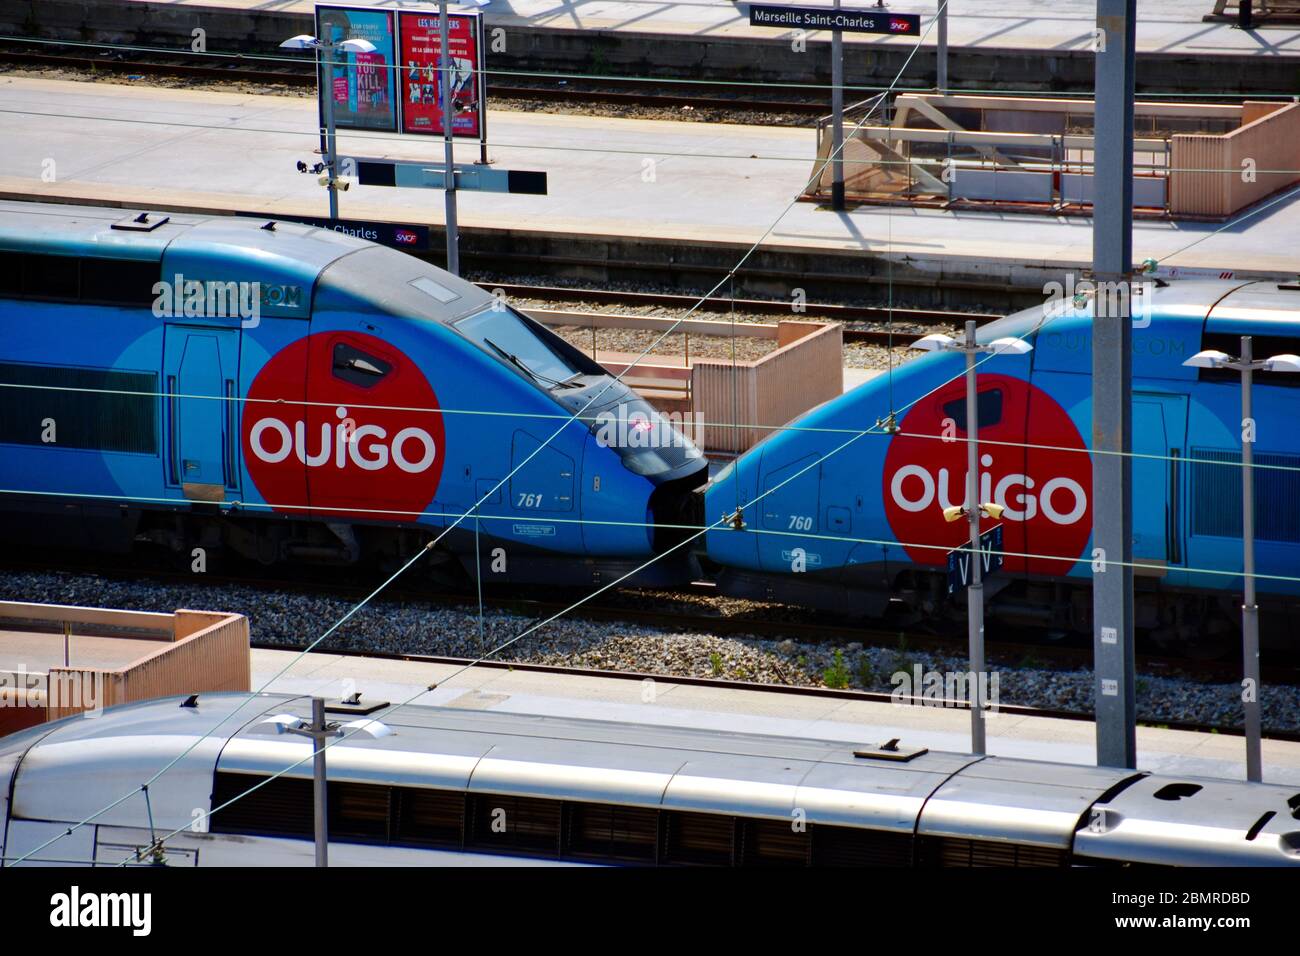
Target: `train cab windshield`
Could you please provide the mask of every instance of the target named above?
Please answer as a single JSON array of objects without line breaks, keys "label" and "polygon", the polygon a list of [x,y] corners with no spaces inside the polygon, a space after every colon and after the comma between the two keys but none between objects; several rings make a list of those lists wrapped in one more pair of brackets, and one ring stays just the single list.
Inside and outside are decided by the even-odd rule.
[{"label": "train cab windshield", "polygon": [[578,386],[572,380],[588,372],[545,340],[524,318],[507,306],[497,305],[455,323],[455,327],[469,339],[513,365],[548,389]]}]

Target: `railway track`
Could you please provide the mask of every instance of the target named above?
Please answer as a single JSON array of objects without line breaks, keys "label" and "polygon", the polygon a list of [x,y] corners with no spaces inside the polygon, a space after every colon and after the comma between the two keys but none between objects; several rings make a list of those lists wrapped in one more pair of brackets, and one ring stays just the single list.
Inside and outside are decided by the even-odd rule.
[{"label": "railway track", "polygon": [[[789,301],[740,298],[710,297],[704,299],[702,309],[713,313],[734,310],[745,313],[838,321],[845,324],[844,341],[902,345],[909,339],[908,332],[858,328],[853,323],[888,322],[929,326],[942,325],[960,328],[966,320],[973,319],[981,326],[1002,317],[998,314],[957,312],[948,310],[807,303],[801,312],[794,313]],[[480,286],[488,291],[499,289],[511,298],[555,302],[582,302],[629,307],[659,306],[684,312],[700,301],[700,297],[689,295],[480,282]]]},{"label": "railway track", "polygon": [[[800,618],[698,613],[682,609],[663,610],[639,606],[638,602],[672,600],[672,594],[613,591],[610,600],[584,604],[571,617],[588,620],[633,623],[662,630],[720,636],[747,636],[770,640],[790,639],[809,644],[845,645],[851,643],[898,649],[902,652],[965,653],[966,633],[953,636],[887,627],[879,623],[851,623],[815,612],[800,612]],[[143,577],[171,584],[244,587],[271,592],[289,592],[359,601],[374,589],[335,569],[313,569],[316,580],[206,574],[200,580],[192,573],[142,566],[105,569],[88,563],[6,562],[0,565],[0,572],[87,574],[117,580],[137,581]],[[1037,642],[1000,640],[992,630],[986,637],[990,664],[1070,670],[1092,667],[1092,648]],[[1136,666],[1139,674],[1216,682],[1237,681],[1240,676],[1240,665],[1231,661],[1209,661],[1166,655],[1138,654]],[[540,621],[566,610],[572,602],[542,599],[527,593],[502,596],[488,592],[483,597],[484,608]],[[476,610],[476,595],[395,584],[385,590],[385,603],[421,603],[448,609]],[[1288,663],[1266,665],[1261,676],[1265,684],[1300,687],[1300,666]],[[715,597],[710,582],[695,582],[684,595]]]},{"label": "railway track", "polygon": [[[489,82],[489,100],[564,102],[650,108],[749,112],[812,118],[828,113],[828,104],[814,99],[775,100],[728,94],[725,86],[692,85],[670,93],[642,82],[610,78],[600,80],[600,87],[569,81],[523,83],[499,80]],[[31,67],[52,67],[129,75],[167,76],[217,82],[235,80],[252,83],[307,88],[316,86],[316,74],[310,61],[269,68],[261,60],[238,57],[213,57],[200,64],[163,56],[129,59],[113,55],[87,56],[81,54],[0,50],[0,64]]]},{"label": "railway track", "polygon": [[[319,648],[319,653],[460,667],[472,667],[642,682],[646,680],[691,686],[772,693],[824,699],[886,703],[898,703],[890,692],[750,681],[722,678],[545,664],[514,660],[493,660],[332,646]],[[681,630],[697,629],[711,634],[736,633],[777,636],[834,641],[850,636],[861,642],[896,637],[896,632],[865,628],[848,628],[801,622],[767,622],[649,612],[627,607],[586,605],[579,617],[629,621]],[[1079,666],[1090,663],[1088,651],[1013,644],[990,639],[990,664],[1023,650],[1055,659],[1059,667],[1072,661]],[[484,606],[541,619],[563,609],[561,604],[524,598],[487,598]],[[292,590],[317,594],[323,589],[301,581],[210,577],[204,585],[235,584],[270,591]],[[1083,711],[999,703],[998,713],[1014,716],[1091,721],[1094,715]],[[472,597],[393,589],[385,600],[414,601],[452,607],[470,607]],[[1240,736],[1243,730],[1231,726],[1167,719],[1138,721],[1143,726]],[[1139,674],[1163,674],[1188,670],[1186,661],[1139,656],[1137,663]],[[909,646],[916,650],[929,649],[951,652],[959,642],[908,634]],[[256,649],[304,652],[309,644],[255,641],[250,645]],[[172,582],[195,583],[193,575],[152,570],[142,575]],[[351,599],[362,597],[367,589],[332,586],[325,588],[330,596]],[[1300,742],[1300,730],[1266,730],[1268,739]],[[101,576],[137,580],[140,575],[119,568],[109,572],[94,572]],[[908,696],[905,700],[915,706],[935,706],[921,698]],[[1276,682],[1280,674],[1265,674],[1265,682]],[[134,634],[120,629],[113,636],[130,637]],[[949,706],[968,709],[960,700]],[[10,622],[10,628],[22,629],[21,623]]]}]

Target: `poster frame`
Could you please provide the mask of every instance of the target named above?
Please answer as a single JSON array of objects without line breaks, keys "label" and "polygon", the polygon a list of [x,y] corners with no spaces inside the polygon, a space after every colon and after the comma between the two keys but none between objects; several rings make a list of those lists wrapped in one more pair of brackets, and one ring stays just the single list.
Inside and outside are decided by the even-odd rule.
[{"label": "poster frame", "polygon": [[[456,133],[453,126],[453,138],[476,141],[486,144],[487,126],[486,38],[485,19],[481,10],[449,11],[448,18],[460,17],[472,19],[477,53],[476,75],[477,93],[478,130],[476,134]],[[444,137],[443,130],[424,132],[411,131],[406,128],[405,108],[407,99],[402,76],[403,67],[398,69],[395,78],[397,82],[397,131],[400,135]],[[404,40],[401,23],[405,15],[438,17],[438,8],[428,9],[421,8],[411,9],[401,8],[395,10],[395,29],[396,59],[400,64]]]},{"label": "poster frame", "polygon": [[[393,125],[389,126],[363,126],[340,120],[336,110],[335,129],[365,132],[401,133],[401,86],[397,71],[397,64],[401,48],[400,43],[398,10],[394,8],[327,3],[315,5],[313,13],[313,25],[317,38],[322,36],[321,11],[339,11],[347,13],[388,13],[392,19],[393,54],[387,68],[393,71],[392,102]],[[324,82],[324,55],[323,50],[317,62],[318,108],[318,122],[321,132],[323,150],[325,133],[324,96],[332,94],[332,90],[326,90]]]}]

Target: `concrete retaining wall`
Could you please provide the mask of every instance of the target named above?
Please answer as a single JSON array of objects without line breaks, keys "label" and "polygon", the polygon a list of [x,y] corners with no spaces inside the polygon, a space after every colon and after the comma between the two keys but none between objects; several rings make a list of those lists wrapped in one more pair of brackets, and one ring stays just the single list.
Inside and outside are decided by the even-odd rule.
[{"label": "concrete retaining wall", "polygon": [[[667,38],[658,34],[521,26],[487,12],[489,26],[505,29],[506,50],[492,55],[492,67],[505,70],[566,71],[758,82],[829,83],[829,57],[814,50],[796,54],[787,40],[685,35]],[[64,40],[188,48],[194,27],[205,29],[209,52],[271,52],[283,38],[312,30],[311,16],[270,10],[236,11],[213,6],[95,0],[0,0],[0,33]],[[1220,55],[1202,58],[1163,54],[1138,55],[1137,89],[1193,93],[1271,93],[1295,87],[1294,59]],[[1054,91],[1092,91],[1096,66],[1091,51],[1041,51],[982,48],[976,55],[959,49],[950,66],[950,83],[957,88]],[[867,86],[892,80],[907,59],[908,48],[901,45],[866,49],[850,41],[846,46],[846,83]],[[936,72],[933,47],[925,47],[911,61],[905,79],[906,86],[932,87]]]}]

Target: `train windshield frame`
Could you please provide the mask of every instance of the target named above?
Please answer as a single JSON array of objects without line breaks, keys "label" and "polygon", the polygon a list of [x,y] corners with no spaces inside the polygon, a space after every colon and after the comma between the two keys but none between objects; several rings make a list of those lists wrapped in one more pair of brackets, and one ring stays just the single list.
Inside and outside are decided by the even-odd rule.
[{"label": "train windshield frame", "polygon": [[524,317],[508,306],[496,304],[488,308],[455,322],[454,327],[464,336],[485,350],[498,356],[547,389],[562,387],[576,387],[572,380],[588,373],[543,339]]}]

